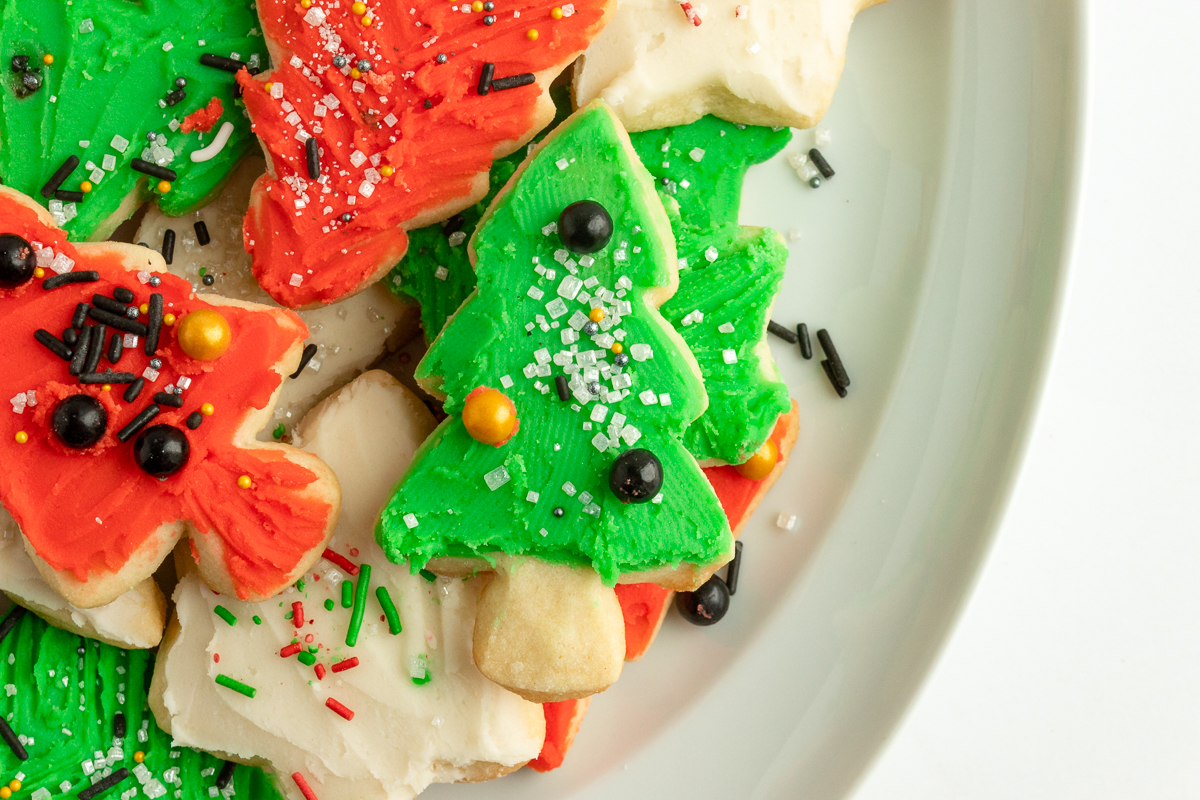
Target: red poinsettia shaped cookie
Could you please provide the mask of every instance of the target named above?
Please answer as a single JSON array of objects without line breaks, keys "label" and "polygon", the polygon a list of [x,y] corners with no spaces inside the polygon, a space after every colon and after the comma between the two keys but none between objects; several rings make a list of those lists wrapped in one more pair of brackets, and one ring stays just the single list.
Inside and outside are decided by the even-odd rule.
[{"label": "red poinsettia shaped cookie", "polygon": [[282,304],[295,308],[333,302],[378,280],[406,253],[406,229],[422,227],[474,204],[486,193],[491,162],[517,149],[553,119],[554,109],[548,90],[550,82],[586,48],[608,19],[614,0],[483,0],[387,2],[260,0],[258,10],[276,69],[254,77],[244,70],[238,75],[254,128],[270,158],[270,171],[255,186],[244,228],[245,247],[253,256],[253,271],[263,288]]},{"label": "red poinsettia shaped cookie", "polygon": [[215,591],[248,599],[270,597],[285,588],[319,556],[338,516],[340,494],[335,476],[320,460],[293,447],[256,442],[284,378],[297,364],[307,328],[293,313],[209,295],[198,298],[189,283],[166,272],[161,256],[145,248],[115,243],[73,244],[33,200],[0,186],[0,324],[9,343],[0,357],[0,395],[11,407],[0,410],[0,501],[21,527],[27,548],[45,579],[76,607],[105,605],[154,572],[182,535],[189,535],[202,576]]}]

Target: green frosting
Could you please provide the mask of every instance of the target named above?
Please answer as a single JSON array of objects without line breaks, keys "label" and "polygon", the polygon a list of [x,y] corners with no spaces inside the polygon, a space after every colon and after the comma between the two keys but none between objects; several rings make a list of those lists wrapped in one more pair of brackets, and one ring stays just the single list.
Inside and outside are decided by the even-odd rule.
[{"label": "green frosting", "polygon": [[[252,1],[205,2],[201,0],[74,0],[70,2],[35,0],[0,0],[0,55],[8,82],[0,96],[0,180],[47,205],[40,189],[69,156],[77,156],[80,162],[60,188],[74,191],[87,179],[95,186],[82,202],[49,205],[73,240],[104,239],[136,207],[123,201],[134,191],[140,200],[157,195],[164,214],[180,215],[195,209],[216,192],[232,167],[254,141],[241,101],[233,100],[234,74],[199,64],[200,54],[239,55],[243,61],[267,58]],[[220,98],[225,111],[209,134],[184,133],[172,128],[189,114],[206,106],[213,97]],[[152,190],[160,180],[130,169],[134,157],[160,163],[179,174],[169,193],[159,196]],[[39,70],[43,85],[27,97],[20,97],[22,75],[9,69],[13,55],[28,56],[30,68]],[[225,121],[233,124],[234,132],[220,153],[208,161],[194,163],[189,155],[212,141]],[[160,107],[180,76],[187,80],[185,99],[172,106]],[[112,144],[117,135],[129,141],[123,152]],[[150,131],[161,148],[148,154]],[[116,158],[111,170],[104,169],[105,155]],[[46,53],[54,57],[53,65],[42,64]]]},{"label": "green frosting", "polygon": [[[591,566],[611,585],[620,575],[683,562],[705,564],[720,560],[732,546],[728,524],[709,483],[682,443],[683,432],[704,409],[705,389],[668,325],[648,303],[647,295],[670,284],[669,260],[675,257],[662,204],[610,111],[602,105],[585,108],[569,119],[526,164],[515,185],[497,197],[473,240],[479,288],[452,317],[417,369],[418,379],[440,379],[448,418],[425,443],[381,515],[376,537],[391,561],[409,560],[414,570],[440,556],[532,555],[548,562]],[[513,401],[521,426],[511,440],[499,447],[478,443],[467,433],[460,416],[466,396],[480,385],[498,389]],[[607,248],[587,258],[565,251],[554,226],[565,206],[583,199],[601,203],[612,217],[615,232]],[[620,454],[634,448],[648,450],[661,461],[666,482],[654,502],[624,505],[608,487],[611,468]],[[579,333],[594,301],[608,312],[595,335]],[[554,377],[569,377],[569,400],[559,400]],[[619,368],[610,347],[620,340],[629,364]],[[598,398],[586,386],[599,383]]]},{"label": "green frosting", "polygon": [[770,229],[739,226],[737,220],[745,174],[750,165],[768,160],[790,141],[790,130],[735,125],[709,115],[690,125],[643,132],[631,136],[639,157],[656,179],[672,220],[680,261],[680,290],[660,308],[665,318],[678,330],[699,362],[710,401],[707,411],[688,428],[684,443],[697,460],[741,463],[766,441],[780,416],[790,408],[790,399],[766,344],[766,325],[784,274],[789,251],[778,233]]},{"label": "green frosting", "polygon": [[[684,444],[697,459],[740,463],[766,441],[780,414],[789,410],[788,390],[777,374],[764,338],[767,318],[782,281],[788,253],[778,233],[769,229],[738,226],[737,218],[746,169],[775,155],[791,140],[791,130],[737,125],[710,116],[686,126],[630,134],[631,141],[643,163],[655,178],[672,223],[680,259],[686,260],[677,294],[660,309],[685,339],[699,363],[709,397],[709,410],[687,430]],[[432,339],[475,287],[466,245],[486,207],[526,157],[522,150],[493,165],[491,191],[480,203],[464,212],[460,235],[451,240],[440,225],[411,232],[409,253],[388,278],[391,289],[420,303],[427,338]],[[698,309],[705,316],[697,324],[683,320]],[[738,360],[727,365],[724,351],[733,350]],[[733,333],[718,331],[725,324],[733,324]],[[565,108],[559,96],[560,117]]]},{"label": "green frosting", "polygon": [[[184,747],[173,747],[171,737],[158,727],[145,701],[153,667],[153,657],[147,650],[123,650],[54,628],[19,607],[10,613],[21,616],[0,644],[0,683],[5,689],[0,706],[10,728],[22,739],[29,758],[23,762],[6,746],[0,742],[0,786],[18,778],[23,786],[15,798],[73,798],[111,773],[127,768],[130,775],[98,797],[116,798],[131,789],[139,790],[138,796],[207,800],[225,765],[222,759]],[[236,766],[223,796],[262,800],[282,800],[270,777],[258,768]],[[115,735],[116,715],[123,713],[127,732],[119,740]],[[137,750],[145,754],[140,766],[133,757]]]}]

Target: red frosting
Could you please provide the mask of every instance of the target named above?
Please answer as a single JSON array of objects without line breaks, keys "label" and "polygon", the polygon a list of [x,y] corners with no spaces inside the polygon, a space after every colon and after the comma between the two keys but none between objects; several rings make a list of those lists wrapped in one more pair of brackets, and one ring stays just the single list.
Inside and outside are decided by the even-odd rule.
[{"label": "red frosting", "polygon": [[[253,78],[245,69],[238,76],[254,129],[270,155],[274,176],[265,175],[255,184],[244,228],[244,242],[260,285],[282,304],[293,307],[332,302],[373,282],[403,256],[408,243],[404,229],[443,218],[479,199],[487,183],[478,179],[500,157],[531,138],[549,110],[538,83],[480,95],[477,89],[485,62],[494,64],[494,78],[545,72],[556,74],[584,50],[606,20],[611,0],[574,0],[574,13],[555,20],[550,13],[559,0],[495,0],[494,11],[463,11],[464,3],[368,3],[371,25],[365,26],[346,0],[332,8],[323,0],[306,9],[291,0],[260,0],[258,10],[278,68]],[[312,135],[319,142],[321,183],[308,178],[306,139]],[[371,61],[371,70],[353,79],[349,70],[363,58]],[[334,55],[345,55],[350,62],[340,69],[333,66]],[[356,151],[369,159],[356,165],[350,158]],[[392,168],[391,178],[366,172]],[[361,184],[375,180],[368,197]]]},{"label": "red frosting", "polygon": [[[240,448],[232,443],[248,413],[266,407],[281,379],[272,368],[308,334],[305,325],[289,311],[211,304],[193,294],[190,283],[162,272],[158,289],[142,284],[126,264],[138,260],[136,248],[69,243],[63,232],[43,223],[26,198],[0,188],[0,233],[15,234],[74,260],[73,271],[95,270],[101,280],[46,290],[37,277],[14,289],[0,289],[0,319],[7,341],[0,371],[0,501],[12,514],[36,552],[55,570],[70,572],[79,580],[121,569],[162,524],[187,519],[201,536],[218,536],[224,548],[224,566],[242,597],[269,596],[284,588],[301,560],[324,540],[334,509],[308,489],[319,476],[277,450]],[[33,334],[41,327],[58,336],[70,324],[77,302],[90,302],[94,293],[110,296],[118,286],[134,291],[134,305],[148,302],[152,291],[164,295],[164,311],[179,318],[196,309],[209,308],[223,315],[232,329],[232,345],[217,361],[195,362],[180,350],[171,327],[164,325],[156,356],[164,361],[158,377],[131,404],[123,400],[124,385],[85,386],[67,372],[69,365],[36,341]],[[152,402],[155,393],[179,382],[181,375],[192,379],[179,410],[165,406],[150,425],[166,423],[186,433],[191,455],[184,469],[161,481],[142,471],[133,460],[133,441],[119,442],[115,434]],[[61,444],[50,427],[56,401],[75,392],[99,398],[110,415],[106,437],[87,451],[72,450]],[[150,360],[141,347],[127,348],[116,366],[107,362],[107,340],[99,368],[142,375]],[[187,430],[185,419],[207,402],[216,409],[196,430]],[[18,413],[8,405],[9,398],[35,390],[37,405]],[[251,489],[238,488],[242,474],[254,481]],[[29,438],[23,445],[15,437],[23,430]]]},{"label": "red frosting", "polygon": [[206,106],[185,117],[181,125],[181,131],[185,134],[195,130],[205,133],[209,133],[224,112],[223,105],[219,98],[213,97]]}]

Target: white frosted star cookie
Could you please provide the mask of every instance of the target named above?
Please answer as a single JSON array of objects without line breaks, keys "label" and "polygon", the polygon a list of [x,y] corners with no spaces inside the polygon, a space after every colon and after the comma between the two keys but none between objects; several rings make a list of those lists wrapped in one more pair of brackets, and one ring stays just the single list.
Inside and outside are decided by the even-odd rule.
[{"label": "white frosted star cookie", "polygon": [[818,123],[829,106],[843,67],[851,24],[857,12],[885,0],[711,0],[680,4],[674,0],[621,0],[611,21],[576,64],[573,88],[577,108],[599,97],[607,101],[630,132],[687,124],[709,113],[737,123],[770,126],[812,127]]},{"label": "white frosted star cookie", "polygon": [[[430,783],[488,779],[511,771],[538,755],[545,733],[543,710],[483,678],[471,658],[471,638],[481,581],[413,576],[406,565],[389,564],[373,540],[375,515],[435,422],[418,399],[384,372],[368,372],[314,409],[297,430],[302,447],[328,461],[345,486],[341,516],[327,555],[308,575],[303,588],[255,605],[212,593],[192,573],[183,578],[175,594],[177,617],[168,629],[151,688],[151,705],[160,724],[180,743],[224,754],[235,760],[270,765],[297,799],[301,780],[322,800],[400,800],[413,797]],[[253,698],[218,683],[223,675],[254,691]],[[356,590],[343,603],[343,587],[352,581]],[[358,630],[354,645],[345,643],[352,630]]]}]

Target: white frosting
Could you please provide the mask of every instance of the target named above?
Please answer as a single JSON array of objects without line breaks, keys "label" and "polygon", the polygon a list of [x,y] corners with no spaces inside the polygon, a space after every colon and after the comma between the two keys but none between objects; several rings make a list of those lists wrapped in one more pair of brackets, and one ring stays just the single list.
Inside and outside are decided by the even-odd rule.
[{"label": "white frosting", "polygon": [[109,604],[95,608],[81,609],[71,605],[45,582],[25,549],[19,527],[5,509],[0,508],[0,590],[34,611],[53,625],[121,647],[140,649],[155,647],[160,642],[165,621],[165,599],[151,577]]},{"label": "white frosting", "polygon": [[[274,417],[260,438],[269,439],[271,430],[282,422],[289,432],[315,403],[374,364],[381,354],[417,334],[419,308],[401,301],[380,283],[336,304],[298,312],[310,329],[310,342],[319,345],[318,354],[296,379],[285,379]],[[199,210],[180,217],[165,217],[157,207],[151,204],[133,240],[160,250],[164,231],[171,228],[176,234],[173,263],[168,267],[171,272],[190,281],[200,295],[210,293],[271,306],[279,305],[258,286],[251,271],[251,261],[242,244],[242,222],[248,206],[251,184],[265,169],[261,158],[248,158],[236,169],[217,198]],[[193,223],[204,220],[211,239],[209,245],[199,245]],[[198,271],[203,268],[216,279],[212,287],[205,286]]]},{"label": "white frosting", "polygon": [[628,130],[643,130],[686,124],[711,112],[738,123],[808,128],[817,124],[827,109],[841,74],[851,23],[859,10],[883,0],[695,0],[691,3],[703,24],[693,25],[679,3],[672,0],[619,0],[617,11],[576,67],[574,90],[578,107],[600,96],[610,104]]},{"label": "white frosting", "polygon": [[[300,771],[322,800],[396,800],[413,797],[429,784],[496,773],[537,756],[545,734],[542,709],[492,684],[475,669],[470,644],[480,586],[476,580],[439,579],[431,583],[386,560],[374,542],[374,520],[419,445],[434,427],[434,420],[416,397],[382,372],[369,372],[316,408],[299,428],[303,447],[321,457],[337,474],[343,489],[342,517],[329,547],[356,562],[372,565],[367,615],[356,647],[344,645],[351,611],[340,606],[342,571],[322,559],[301,594],[293,588],[271,602],[249,604],[212,594],[193,572],[182,580],[175,594],[180,631],[160,654],[151,695],[161,689],[160,722],[181,743],[272,766],[287,790],[300,797],[287,776]],[[316,680],[313,668],[278,654],[293,639],[293,626],[284,615],[301,599],[306,620],[302,630],[322,646],[316,659],[325,666],[353,656],[361,661],[357,667]],[[385,585],[399,612],[404,632],[391,635],[374,591]],[[214,684],[217,674],[226,674],[258,689],[253,700]],[[419,654],[426,656],[433,677],[426,685],[414,685],[409,668]],[[324,706],[330,696],[354,711],[354,720],[346,721]],[[212,611],[219,603],[238,617],[232,628]],[[332,612],[323,607],[327,597],[335,602]]]}]

